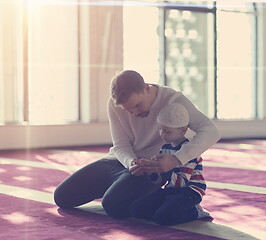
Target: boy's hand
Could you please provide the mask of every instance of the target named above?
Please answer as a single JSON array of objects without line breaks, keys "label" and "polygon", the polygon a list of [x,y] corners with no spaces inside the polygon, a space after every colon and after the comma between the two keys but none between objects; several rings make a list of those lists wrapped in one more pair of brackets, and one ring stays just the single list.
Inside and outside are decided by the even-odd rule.
[{"label": "boy's hand", "polygon": [[140,165],[141,165],[147,174],[156,173],[154,172],[159,173],[166,172],[173,169],[175,167],[180,164],[180,162],[177,158],[176,156],[168,154],[159,154],[151,158],[155,160],[147,159],[141,159]]}]

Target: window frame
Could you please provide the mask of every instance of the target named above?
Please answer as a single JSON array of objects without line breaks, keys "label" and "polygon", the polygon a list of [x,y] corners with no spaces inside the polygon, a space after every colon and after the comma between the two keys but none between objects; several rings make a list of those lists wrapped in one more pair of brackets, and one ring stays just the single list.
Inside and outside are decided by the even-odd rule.
[{"label": "window frame", "polygon": [[[219,119],[217,114],[218,108],[218,96],[217,92],[218,90],[217,73],[218,69],[217,52],[217,11],[234,12],[240,12],[235,10],[225,10],[217,8],[217,3],[215,0],[212,7],[206,5],[206,7],[194,5],[171,4],[167,4],[160,5],[160,36],[159,34],[160,42],[160,51],[161,55],[160,60],[160,83],[167,86],[167,81],[165,72],[166,50],[166,38],[164,33],[166,20],[165,17],[165,12],[168,10],[175,10],[195,12],[209,14],[207,13],[213,14],[213,32],[214,30],[213,39],[213,57],[214,55],[213,64],[213,76],[212,89],[209,90],[213,92],[213,99],[210,100],[214,103],[209,105],[214,107],[207,111],[213,116],[208,116],[213,119],[221,121],[225,119]],[[259,92],[258,90],[259,86],[258,81],[258,63],[259,65],[258,56],[258,37],[254,41],[255,54],[253,55],[255,64],[255,69],[253,73],[254,77],[254,89],[253,94],[255,97],[253,105],[255,107],[254,120],[260,119],[261,114],[258,113],[259,105],[260,104],[258,100],[259,96]],[[255,14],[254,33],[256,37],[258,35],[258,15],[257,6],[255,2],[251,3],[255,11],[250,12],[246,12],[246,14]]]}]

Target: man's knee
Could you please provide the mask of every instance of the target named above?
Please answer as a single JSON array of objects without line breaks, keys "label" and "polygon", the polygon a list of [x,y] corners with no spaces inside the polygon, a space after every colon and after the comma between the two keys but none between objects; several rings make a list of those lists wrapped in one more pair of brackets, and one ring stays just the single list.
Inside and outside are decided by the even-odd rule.
[{"label": "man's knee", "polygon": [[113,199],[113,198],[109,196],[105,196],[102,201],[102,205],[104,209],[107,214],[108,215],[113,218],[118,219],[123,219],[129,217],[128,206],[128,205],[124,203],[117,200],[118,199]]},{"label": "man's knee", "polygon": [[68,196],[64,193],[60,187],[61,186],[57,187],[55,191],[54,192],[54,201],[58,207],[63,208],[72,208],[74,207],[73,204],[70,203],[69,200]]}]

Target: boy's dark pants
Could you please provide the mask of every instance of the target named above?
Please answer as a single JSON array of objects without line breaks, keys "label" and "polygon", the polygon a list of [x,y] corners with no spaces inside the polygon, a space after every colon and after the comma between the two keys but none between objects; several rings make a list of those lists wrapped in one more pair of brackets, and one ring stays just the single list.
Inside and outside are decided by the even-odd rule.
[{"label": "boy's dark pants", "polygon": [[184,223],[190,221],[196,220],[198,218],[198,214],[195,205],[201,203],[201,196],[189,187],[180,188],[176,188],[170,187],[169,188],[161,189],[146,196],[140,198],[133,202],[130,207],[130,212],[131,216],[136,218],[140,218],[153,221],[161,225],[172,225]]}]

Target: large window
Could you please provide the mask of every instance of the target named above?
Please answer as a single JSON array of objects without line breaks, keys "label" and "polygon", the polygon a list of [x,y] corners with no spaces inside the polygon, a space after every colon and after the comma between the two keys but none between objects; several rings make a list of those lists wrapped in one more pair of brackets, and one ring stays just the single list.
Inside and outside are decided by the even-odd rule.
[{"label": "large window", "polygon": [[[124,41],[123,50],[123,65],[124,69],[133,69],[140,72],[146,81],[150,83],[158,83],[160,78],[159,69],[159,42],[158,37],[159,15],[159,9],[156,7],[152,7],[145,5],[136,5],[138,4],[130,5],[125,3],[123,9],[123,43]],[[140,25],[136,19],[136,15],[138,20],[143,19]]]},{"label": "large window", "polygon": [[122,4],[117,6],[110,2],[103,1],[71,0],[46,1],[40,0],[9,0],[0,2],[0,59],[1,63],[0,72],[0,124],[14,124],[41,125],[101,122],[107,122],[106,105],[109,94],[109,82],[114,73],[123,68],[121,59],[123,54],[122,43]]},{"label": "large window", "polygon": [[[1,54],[0,83],[0,122],[28,122],[32,124],[57,124],[81,121],[97,120],[97,117],[84,117],[84,97],[90,93],[89,101],[97,101],[102,105],[101,97],[95,95],[96,88],[107,89],[101,81],[106,71],[102,68],[134,69],[140,72],[148,82],[161,83],[181,91],[188,97],[206,114],[211,118],[222,119],[257,119],[260,115],[258,69],[258,44],[259,40],[258,21],[260,14],[256,4],[249,1],[228,2],[223,0],[211,1],[179,1],[159,2],[150,0],[138,2],[122,1],[101,1],[97,2],[65,0],[54,1],[20,0],[11,0],[1,3],[1,14],[0,29],[2,37],[0,45]],[[123,30],[123,44],[109,48],[108,44],[112,35],[120,36],[110,29],[122,29],[114,25],[115,12],[123,6],[123,14],[118,11],[117,23],[122,15]],[[85,27],[90,27],[85,49],[89,53],[88,62],[82,63],[82,41]],[[81,22],[82,8],[90,6],[91,17],[83,29]],[[114,51],[123,58],[121,66],[115,64],[116,59],[111,57]],[[97,113],[95,105],[86,106],[86,111]],[[86,80],[79,78],[85,68],[88,73]],[[116,10],[112,12],[102,10],[113,5]],[[100,78],[93,83],[88,83],[91,78]],[[84,92],[84,86],[95,88]]]},{"label": "large window", "polygon": [[[78,22],[78,5],[59,4],[55,5],[51,4],[38,4],[33,0],[29,4],[27,10],[28,22],[27,20],[28,38],[28,89],[28,114],[29,122],[41,124],[53,124],[71,122],[75,122],[79,120],[79,86],[78,75],[79,71],[78,40],[77,28]],[[54,21],[55,17],[52,16],[56,16],[56,21]]]},{"label": "large window", "polygon": [[163,19],[161,27],[164,28],[164,35],[160,36],[163,43],[164,50],[163,69],[165,72],[165,84],[177,90],[180,90],[188,97],[203,111],[207,114],[213,116],[213,105],[214,107],[213,97],[214,87],[213,89],[214,73],[214,36],[213,29],[214,17],[211,13],[211,9],[188,6],[174,6],[168,7],[167,5],[162,9],[163,13]]},{"label": "large window", "polygon": [[79,120],[79,91],[78,70],[79,66],[78,51],[78,5],[67,5],[69,1],[60,2],[67,4],[60,4],[59,0],[56,4],[33,0],[26,1],[22,0],[12,0],[0,2],[1,20],[1,35],[3,37],[0,42],[2,72],[1,70],[0,91],[1,98],[0,105],[0,122],[13,123],[50,124],[56,124],[70,122],[74,122]]},{"label": "large window", "polygon": [[110,144],[111,140],[106,108],[109,95],[110,81],[116,71],[123,69],[122,62],[123,51],[122,46],[122,5],[116,5],[111,1],[63,0],[9,0],[0,2],[0,138],[4,139],[0,144],[1,149],[97,144]]},{"label": "large window", "polygon": [[217,7],[217,117],[220,119],[253,119],[258,117],[257,94],[258,81],[257,77],[258,65],[258,49],[257,45],[258,41],[258,32],[257,23],[258,13],[255,4],[249,3],[239,5],[227,6],[225,1],[219,1]]},{"label": "large window", "polygon": [[125,1],[123,10],[124,62],[124,68],[133,68],[141,72],[146,80],[160,83],[181,91],[194,102],[197,107],[211,118],[222,120],[245,120],[258,119],[263,116],[261,88],[264,88],[259,77],[261,70],[259,43],[262,38],[262,34],[259,30],[259,22],[262,18],[263,8],[260,4],[249,1],[227,1],[223,0],[211,1],[158,1],[146,0],[131,5],[131,1]]},{"label": "large window", "polygon": [[177,1],[171,1],[171,4],[166,4],[161,8],[162,14],[160,27],[164,29],[163,34],[160,36],[164,53],[161,67],[164,74],[164,83],[169,86],[180,90],[187,96],[204,112],[211,118],[224,119],[256,119],[258,116],[258,49],[258,20],[259,14],[256,7],[256,4],[248,1],[230,3],[227,1],[217,0],[216,2],[208,1],[191,1],[187,2]]}]

